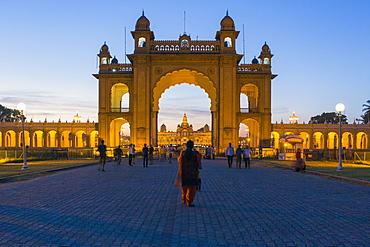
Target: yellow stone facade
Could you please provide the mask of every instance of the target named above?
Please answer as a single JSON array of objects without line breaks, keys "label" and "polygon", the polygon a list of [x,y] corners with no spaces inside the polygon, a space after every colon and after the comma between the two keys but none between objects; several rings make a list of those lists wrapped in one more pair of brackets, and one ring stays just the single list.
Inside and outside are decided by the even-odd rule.
[{"label": "yellow stone facade", "polygon": [[[119,64],[117,59],[112,57],[106,43],[102,46],[99,55],[99,73],[94,75],[99,81],[99,137],[105,140],[108,146],[114,146],[119,144],[119,129],[122,124],[130,123],[130,141],[140,147],[145,143],[158,146],[158,122],[159,100],[164,91],[170,87],[179,84],[186,83],[198,86],[205,90],[211,102],[210,106],[212,135],[211,142],[213,146],[220,150],[224,150],[230,142],[237,143],[239,138],[239,124],[243,123],[249,126],[251,135],[251,145],[256,146],[270,147],[271,123],[271,81],[275,76],[271,71],[271,60],[273,56],[268,45],[264,44],[260,53],[259,59],[254,59],[251,64],[240,64],[243,55],[236,53],[236,43],[239,32],[235,30],[234,22],[230,16],[226,15],[221,21],[220,30],[216,32],[215,40],[210,41],[192,40],[189,35],[183,34],[178,40],[164,41],[155,39],[154,32],[150,30],[150,22],[143,14],[137,21],[135,30],[131,32],[135,45],[134,53],[127,56],[130,64]],[[240,94],[248,96],[248,108],[240,108]],[[124,107],[121,103],[125,94],[129,94],[129,105]]]}]

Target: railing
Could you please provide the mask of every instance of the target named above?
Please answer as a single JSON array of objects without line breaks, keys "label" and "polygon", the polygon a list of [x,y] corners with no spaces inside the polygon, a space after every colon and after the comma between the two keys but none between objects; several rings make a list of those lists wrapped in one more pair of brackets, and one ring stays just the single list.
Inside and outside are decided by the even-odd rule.
[{"label": "railing", "polygon": [[102,64],[100,67],[100,73],[125,73],[132,74],[133,72],[133,66],[130,64]]},{"label": "railing", "polygon": [[130,112],[130,108],[111,108],[111,112],[114,113],[118,112],[122,113],[126,113]]},{"label": "railing", "polygon": [[256,108],[240,108],[240,113],[258,113],[258,109]]},{"label": "railing", "polygon": [[263,69],[264,66],[265,68],[265,65],[257,64],[241,64],[243,65],[239,65],[238,68],[237,73],[262,73]]}]

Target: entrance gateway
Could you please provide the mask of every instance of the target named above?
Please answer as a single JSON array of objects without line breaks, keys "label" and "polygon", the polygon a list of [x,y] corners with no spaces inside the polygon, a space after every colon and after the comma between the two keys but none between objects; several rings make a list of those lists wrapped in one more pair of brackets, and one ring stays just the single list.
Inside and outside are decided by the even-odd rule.
[{"label": "entrance gateway", "polygon": [[[99,55],[99,73],[94,75],[99,81],[99,138],[104,139],[108,147],[113,147],[121,144],[120,127],[126,123],[130,123],[130,142],[141,148],[144,143],[156,146],[158,142],[158,123],[159,101],[164,91],[172,86],[184,83],[195,85],[204,89],[210,99],[212,145],[219,151],[223,150],[231,143],[236,146],[239,142],[239,126],[241,122],[249,127],[250,147],[271,147],[271,80],[277,76],[271,73],[271,60],[273,56],[268,45],[264,44],[258,58],[254,58],[250,64],[239,64],[242,59],[243,55],[236,53],[236,40],[240,32],[235,30],[234,20],[227,14],[220,22],[220,31],[216,32],[215,40],[211,41],[193,40],[185,33],[176,40],[167,41],[155,40],[154,32],[150,30],[150,23],[143,13],[136,23],[135,31],[131,32],[135,45],[135,50],[133,54],[127,55],[130,63],[126,64],[118,63],[117,59],[112,57],[106,43],[102,46]],[[247,97],[248,107],[241,107],[240,102],[241,95]],[[122,98],[129,96],[129,104],[124,106]]]}]

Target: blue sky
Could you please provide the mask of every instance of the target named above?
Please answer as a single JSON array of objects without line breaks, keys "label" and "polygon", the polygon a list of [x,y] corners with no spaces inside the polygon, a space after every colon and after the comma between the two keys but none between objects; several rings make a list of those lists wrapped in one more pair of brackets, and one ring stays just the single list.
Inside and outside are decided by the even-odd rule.
[{"label": "blue sky", "polygon": [[[97,121],[97,81],[91,74],[98,72],[96,56],[102,44],[106,41],[112,55],[116,55],[120,62],[124,62],[124,30],[126,26],[127,43],[126,48],[128,54],[132,53],[133,41],[129,32],[133,30],[142,10],[150,21],[157,40],[176,40],[184,30],[183,12],[186,11],[186,31],[193,39],[206,40],[213,40],[216,32],[220,29],[220,22],[227,10],[234,20],[237,30],[241,31],[237,43],[237,52],[243,54],[243,23],[246,52],[246,63],[250,62],[254,56],[258,56],[265,41],[269,45],[274,56],[272,62],[273,72],[279,76],[273,80],[272,123],[283,119],[286,123],[293,110],[300,118],[299,122],[308,122],[311,116],[333,111],[336,104],[342,101],[347,107],[345,113],[351,123],[361,115],[362,106],[370,97],[369,59],[370,55],[370,1],[365,0],[343,1],[328,0],[320,1],[273,0],[257,1],[123,1],[98,1],[90,0],[78,1],[48,1],[44,0],[22,1],[0,1],[0,47],[1,53],[0,66],[0,104],[14,109],[20,100],[27,104],[27,116],[35,121],[71,120],[77,110],[82,117],[82,121],[91,120]],[[184,112],[188,113],[189,121],[197,129],[206,123],[210,124],[209,101],[203,90],[184,85],[170,88],[163,95],[161,100],[159,122],[165,122],[171,130],[180,122]],[[188,90],[194,96],[187,99],[178,96],[178,92]]]}]

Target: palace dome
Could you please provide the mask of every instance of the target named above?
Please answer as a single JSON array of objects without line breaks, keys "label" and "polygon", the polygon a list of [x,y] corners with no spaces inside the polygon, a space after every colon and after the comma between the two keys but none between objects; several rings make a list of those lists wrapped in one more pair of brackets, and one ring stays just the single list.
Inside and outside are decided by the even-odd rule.
[{"label": "palace dome", "polygon": [[259,64],[259,62],[257,58],[255,56],[253,60],[252,59],[252,64]]},{"label": "palace dome", "polygon": [[115,55],[111,62],[113,64],[118,64],[118,60]]},{"label": "palace dome", "polygon": [[136,24],[135,31],[150,31],[150,21],[145,17],[144,12],[143,12],[141,17],[137,20]]},{"label": "palace dome", "polygon": [[262,51],[265,52],[270,52],[270,48],[269,47],[266,43],[265,41],[265,43],[262,47]]},{"label": "palace dome", "polygon": [[228,15],[228,11],[226,15],[223,19],[222,19],[220,24],[221,26],[221,31],[235,31],[235,27],[233,19],[229,16]]},{"label": "palace dome", "polygon": [[108,52],[109,48],[106,44],[105,41],[103,45],[101,48],[101,52]]}]

